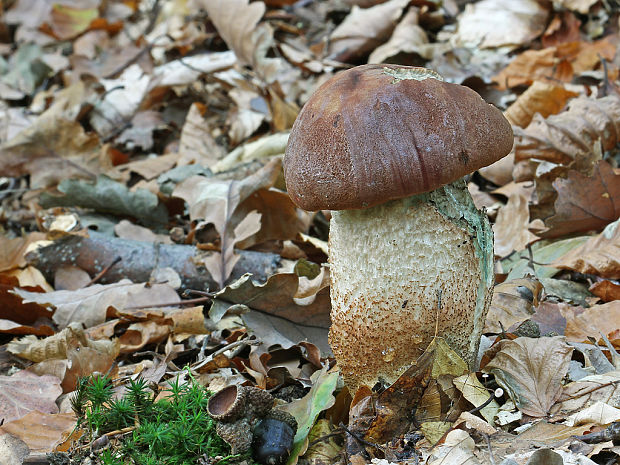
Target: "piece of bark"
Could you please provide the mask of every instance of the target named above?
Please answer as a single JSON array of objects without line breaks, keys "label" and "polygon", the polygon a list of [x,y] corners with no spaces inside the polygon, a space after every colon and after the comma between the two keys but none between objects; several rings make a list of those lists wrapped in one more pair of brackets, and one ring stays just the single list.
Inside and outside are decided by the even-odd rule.
[{"label": "piece of bark", "polygon": [[[89,238],[75,235],[56,240],[51,244],[28,254],[27,259],[29,263],[39,269],[49,281],[53,282],[54,272],[61,266],[72,265],[83,269],[94,277],[118,257],[122,260],[105,272],[98,282],[103,284],[116,282],[126,277],[134,282],[148,282],[153,269],[169,267],[175,270],[181,278],[181,289],[218,290],[216,282],[206,269],[195,265],[193,258],[198,251],[195,246],[172,244],[158,244],[117,238],[94,232],[89,232]],[[278,254],[241,250],[236,250],[241,257],[234,268],[228,282],[232,282],[246,273],[251,273],[256,281],[263,282],[276,271],[280,264],[281,258]],[[200,252],[206,254],[211,252]]]}]

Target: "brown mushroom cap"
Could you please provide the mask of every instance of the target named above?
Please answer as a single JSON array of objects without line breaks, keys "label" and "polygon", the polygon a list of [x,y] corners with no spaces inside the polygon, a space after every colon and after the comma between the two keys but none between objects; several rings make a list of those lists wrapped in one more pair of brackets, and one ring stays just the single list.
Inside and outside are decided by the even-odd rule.
[{"label": "brown mushroom cap", "polygon": [[390,200],[430,191],[456,180],[507,155],[513,146],[513,133],[510,125],[498,109],[486,103],[475,91],[459,85],[443,82],[438,74],[423,68],[389,65],[364,65],[339,73],[321,86],[306,103],[293,126],[286,151],[284,169],[288,192],[294,202],[305,210],[329,209],[336,210],[367,208]]}]

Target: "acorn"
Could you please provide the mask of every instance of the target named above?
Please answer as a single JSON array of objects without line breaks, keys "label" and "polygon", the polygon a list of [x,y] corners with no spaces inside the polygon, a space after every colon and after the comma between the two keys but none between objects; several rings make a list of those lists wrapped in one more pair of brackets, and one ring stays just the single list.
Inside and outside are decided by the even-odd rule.
[{"label": "acorn", "polygon": [[255,459],[263,465],[281,465],[285,464],[289,457],[292,449],[295,435],[297,428],[297,423],[294,417],[288,413],[281,410],[272,409],[265,418],[258,423],[254,429],[252,445]]}]

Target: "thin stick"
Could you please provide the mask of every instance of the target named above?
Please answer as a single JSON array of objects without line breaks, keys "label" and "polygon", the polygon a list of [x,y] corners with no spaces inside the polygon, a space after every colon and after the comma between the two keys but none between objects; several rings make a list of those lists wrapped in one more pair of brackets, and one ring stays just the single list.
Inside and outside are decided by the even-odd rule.
[{"label": "thin stick", "polygon": [[113,261],[94,277],[91,280],[85,287],[87,287],[94,284],[104,276],[111,268],[122,260],[121,256],[117,256]]}]

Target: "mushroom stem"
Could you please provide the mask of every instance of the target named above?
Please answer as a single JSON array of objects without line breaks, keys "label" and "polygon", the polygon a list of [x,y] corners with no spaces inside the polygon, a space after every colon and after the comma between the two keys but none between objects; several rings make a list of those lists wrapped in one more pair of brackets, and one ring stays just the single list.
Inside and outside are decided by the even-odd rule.
[{"label": "mushroom stem", "polygon": [[333,211],[329,237],[331,273],[332,325],[330,332],[330,343],[346,383],[354,390],[364,384],[372,387],[378,380],[392,384],[424,351],[435,335],[445,338],[449,345],[474,369],[479,343],[492,293],[493,277],[493,234],[486,214],[476,209],[464,181],[460,180],[429,192],[388,202],[368,209]]}]

